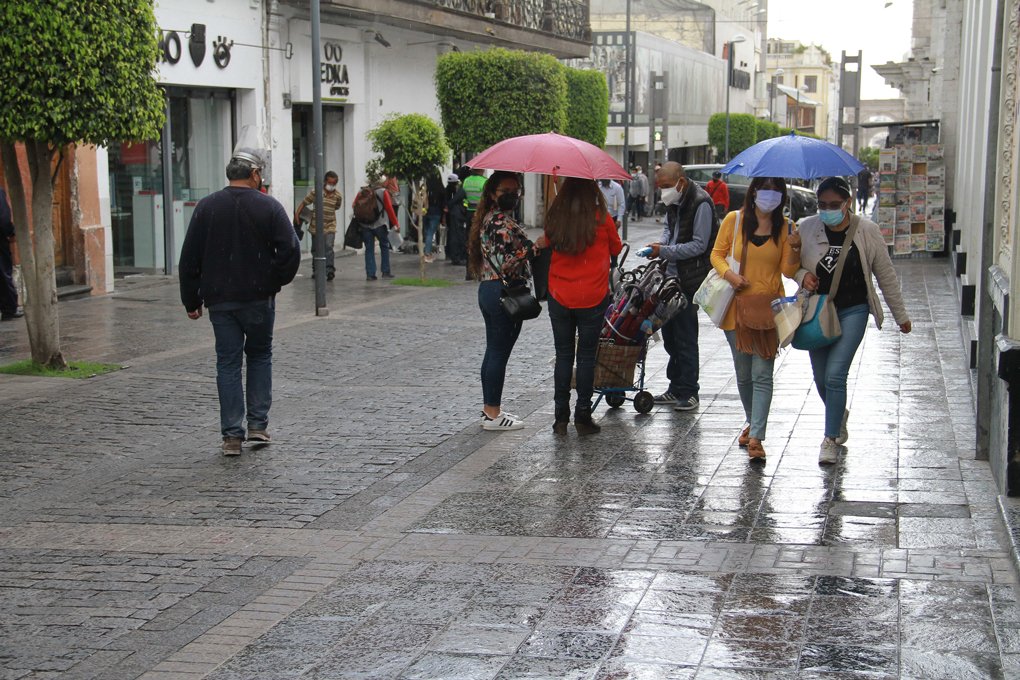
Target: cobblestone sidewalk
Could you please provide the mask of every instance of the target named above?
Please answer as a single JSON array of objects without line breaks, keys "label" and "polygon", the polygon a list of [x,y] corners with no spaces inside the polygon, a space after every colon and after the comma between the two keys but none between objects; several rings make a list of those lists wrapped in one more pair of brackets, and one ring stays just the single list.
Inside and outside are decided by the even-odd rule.
[{"label": "cobblestone sidewalk", "polygon": [[[702,407],[694,413],[597,409],[604,431],[594,438],[557,440],[551,435],[551,333],[545,318],[526,324],[507,379],[507,407],[528,420],[524,431],[495,435],[477,427],[482,330],[473,284],[463,284],[463,271],[437,263],[429,271],[462,285],[426,290],[365,281],[359,258],[344,258],[330,294],[331,316],[314,318],[310,264],[279,299],[271,429],[275,443],[230,460],[219,455],[212,336],[207,321],[189,322],[178,304],[175,282],[151,277],[125,281],[112,296],[61,304],[67,355],[129,364],[128,370],[78,382],[0,377],[5,432],[0,449],[0,678],[266,678],[1002,678],[1020,675],[1020,612],[1015,574],[987,465],[974,460],[973,399],[945,262],[928,260],[897,263],[915,332],[870,328],[851,374],[850,440],[839,464],[827,470],[816,465],[823,416],[804,353],[786,352],[779,361],[765,467],[752,467],[736,444],[740,408],[728,350],[719,330],[702,324]],[[0,361],[25,356],[26,338],[21,323],[0,325]],[[648,360],[651,388],[662,387],[663,351],[655,347]],[[416,259],[397,255],[396,273],[414,275]]]}]

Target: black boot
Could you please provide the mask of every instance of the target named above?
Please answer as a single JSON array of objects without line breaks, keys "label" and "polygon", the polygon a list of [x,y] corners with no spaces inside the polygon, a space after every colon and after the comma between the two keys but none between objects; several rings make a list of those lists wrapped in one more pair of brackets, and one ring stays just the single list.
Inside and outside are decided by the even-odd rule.
[{"label": "black boot", "polygon": [[584,435],[599,433],[602,427],[593,422],[590,408],[586,409],[577,408],[574,413],[574,421],[575,427],[579,435]]},{"label": "black boot", "polygon": [[553,431],[555,435],[565,436],[567,433],[568,424],[570,419],[570,413],[569,406],[562,407],[558,406],[555,409]]}]

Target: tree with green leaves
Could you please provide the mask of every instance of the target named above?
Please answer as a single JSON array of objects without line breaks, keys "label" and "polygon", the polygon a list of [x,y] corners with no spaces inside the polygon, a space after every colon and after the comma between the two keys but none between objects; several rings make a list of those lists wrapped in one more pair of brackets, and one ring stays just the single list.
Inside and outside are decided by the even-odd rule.
[{"label": "tree with green leaves", "polygon": [[[729,148],[730,158],[756,143],[756,120],[753,115],[729,113],[730,124],[729,141]],[[708,130],[709,144],[716,148],[717,155],[721,157],[725,153],[726,125],[727,113],[717,113],[710,117]],[[724,158],[724,162],[730,160]]]},{"label": "tree with green leaves", "polygon": [[[114,141],[138,141],[158,138],[164,119],[164,98],[153,76],[158,59],[158,31],[151,0],[105,0],[99,3],[82,0],[6,0],[0,4],[0,69],[5,78],[0,91],[0,154],[8,184],[26,290],[25,314],[34,364],[61,368],[66,365],[61,352],[56,287],[52,211],[55,171],[67,146],[76,143],[104,145]],[[17,161],[17,144],[23,143],[30,173],[32,225],[29,229],[27,193]]]},{"label": "tree with green leaves", "polygon": [[879,161],[880,149],[876,147],[872,147],[862,147],[859,152],[859,160],[870,168],[873,172],[877,172],[879,165]]},{"label": "tree with green leaves", "polygon": [[421,114],[407,114],[389,117],[368,133],[368,139],[380,157],[370,161],[366,172],[371,176],[373,166],[386,175],[403,179],[411,185],[415,197],[412,215],[418,234],[420,276],[424,282],[425,276],[423,229],[423,218],[428,202],[424,179],[450,161],[450,150],[440,126],[429,117]]},{"label": "tree with green leaves", "polygon": [[566,70],[552,55],[492,48],[483,52],[453,52],[442,55],[437,62],[435,78],[443,128],[447,139],[456,153],[477,153],[509,137],[550,132],[564,132],[568,124],[567,107],[568,88]]},{"label": "tree with green leaves", "polygon": [[769,139],[777,137],[780,135],[780,129],[778,124],[765,119],[755,119],[756,143]]},{"label": "tree with green leaves", "polygon": [[604,147],[606,139],[609,110],[609,91],[605,75],[601,71],[576,69],[565,66],[568,87],[567,106],[567,124],[565,130],[566,135],[588,142],[600,148]]}]

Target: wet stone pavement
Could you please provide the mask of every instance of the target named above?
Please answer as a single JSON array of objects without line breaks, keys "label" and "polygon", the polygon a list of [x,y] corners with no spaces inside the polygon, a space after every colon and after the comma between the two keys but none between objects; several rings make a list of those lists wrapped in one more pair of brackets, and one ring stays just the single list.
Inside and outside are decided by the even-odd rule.
[{"label": "wet stone pavement", "polygon": [[[870,328],[851,372],[849,441],[836,467],[816,465],[823,418],[805,354],[791,351],[779,360],[765,466],[752,466],[734,441],[742,423],[729,352],[720,331],[702,323],[702,406],[693,413],[598,408],[601,435],[558,439],[551,434],[551,333],[545,316],[526,325],[508,374],[505,406],[529,423],[524,431],[493,435],[478,428],[478,378],[483,332],[472,284],[463,284],[461,271],[436,263],[429,270],[460,285],[422,290],[364,280],[361,258],[340,258],[340,276],[330,284],[330,317],[314,318],[310,265],[279,298],[274,365],[273,444],[230,460],[219,455],[212,334],[207,320],[187,321],[171,279],[144,276],[119,282],[115,295],[60,305],[67,356],[127,364],[129,369],[83,382],[0,377],[5,428],[0,447],[0,678],[145,679],[426,678],[722,679],[727,678],[1004,678],[1020,676],[1020,615],[1016,574],[987,464],[974,459],[973,401],[947,265],[939,260],[897,261],[915,332]],[[22,324],[0,324],[0,361],[25,357],[27,338]],[[649,389],[663,388],[664,351],[656,346],[648,359]],[[398,255],[395,271],[413,276],[416,259]]]}]

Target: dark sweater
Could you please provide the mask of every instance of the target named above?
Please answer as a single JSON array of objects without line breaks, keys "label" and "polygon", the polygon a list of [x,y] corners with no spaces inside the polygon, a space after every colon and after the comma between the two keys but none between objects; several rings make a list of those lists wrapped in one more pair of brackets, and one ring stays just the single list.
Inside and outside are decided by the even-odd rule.
[{"label": "dark sweater", "polygon": [[300,263],[300,250],[294,229],[282,205],[276,200],[253,189],[229,186],[202,199],[196,207],[183,245],[179,266],[181,299],[187,311],[225,302],[243,302],[269,298],[293,280]]}]

